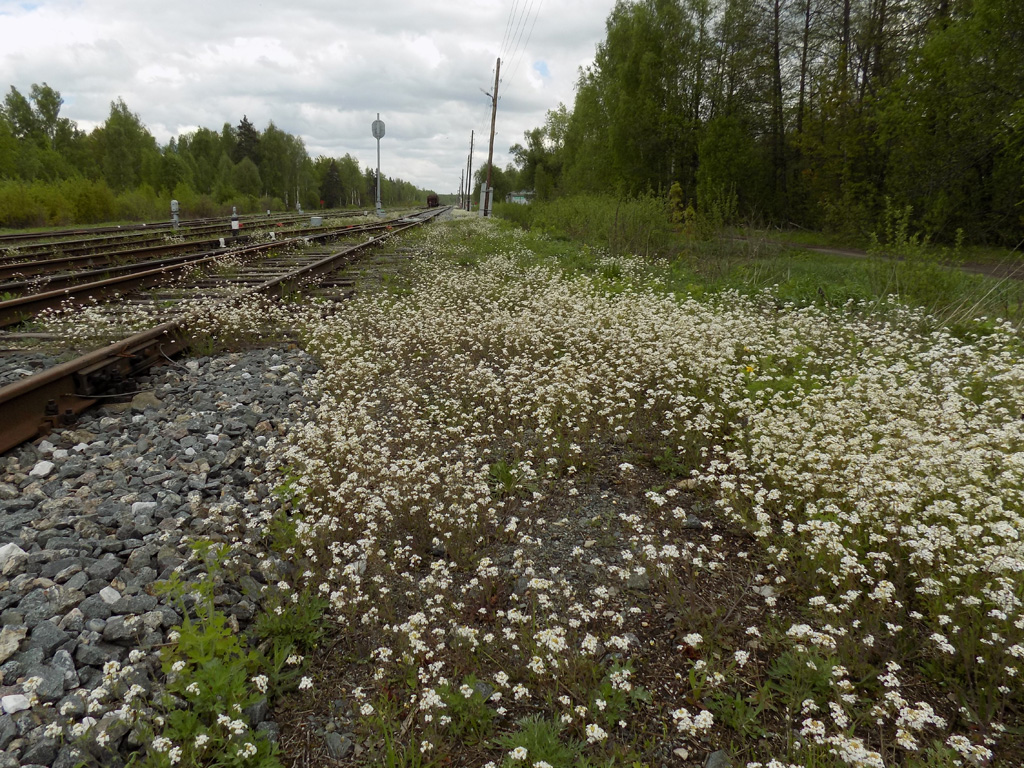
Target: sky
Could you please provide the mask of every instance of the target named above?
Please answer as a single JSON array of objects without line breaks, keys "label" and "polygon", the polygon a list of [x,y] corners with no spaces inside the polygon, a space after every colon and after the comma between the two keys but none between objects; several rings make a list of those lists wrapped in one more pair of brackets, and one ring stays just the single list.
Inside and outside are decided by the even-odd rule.
[{"label": "sky", "polygon": [[62,113],[87,131],[106,120],[111,102],[120,96],[163,146],[172,137],[202,127],[219,131],[225,122],[236,126],[244,114],[260,131],[271,121],[283,130],[302,137],[310,157],[353,155],[363,168],[376,166],[376,144],[370,126],[379,113],[387,131],[381,143],[381,172],[441,193],[456,192],[468,158],[471,131],[475,131],[474,170],[486,161],[495,61],[502,57],[495,144],[495,166],[503,167],[512,160],[507,148],[523,139],[523,132],[543,124],[546,112],[564,102],[571,110],[580,66],[591,64],[615,0],[364,0],[294,0],[284,3],[226,0],[39,0],[35,2],[0,1],[0,84],[5,94],[12,85],[27,96],[31,84],[45,82],[63,95]]}]

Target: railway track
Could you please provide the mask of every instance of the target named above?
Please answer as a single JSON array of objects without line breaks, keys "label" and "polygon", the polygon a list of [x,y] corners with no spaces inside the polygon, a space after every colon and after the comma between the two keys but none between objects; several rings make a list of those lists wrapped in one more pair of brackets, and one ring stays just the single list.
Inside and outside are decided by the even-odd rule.
[{"label": "railway track", "polygon": [[[24,247],[13,247],[6,250],[0,244],[0,281],[13,280],[79,267],[85,268],[120,262],[137,257],[165,255],[205,245],[209,248],[221,245],[249,242],[264,236],[269,232],[282,233],[314,229],[309,225],[310,217],[303,216],[254,221],[240,231],[234,231],[223,220],[216,224],[178,230],[173,233],[164,231],[124,236],[104,236],[82,240],[34,242]],[[335,221],[352,217],[345,215],[332,217]],[[0,292],[8,289],[0,282]]]},{"label": "railway track", "polygon": [[[281,248],[380,231],[390,226],[390,222],[377,222],[365,225],[328,228],[319,227],[290,230],[279,239],[274,231],[266,241],[245,245],[215,241],[180,244],[169,250],[179,253],[154,259],[144,258],[153,254],[153,249],[142,249],[129,255],[142,255],[142,260],[125,262],[126,256],[118,253],[119,259],[108,261],[109,266],[60,272],[60,268],[71,269],[82,260],[77,257],[40,262],[35,272],[27,279],[0,282],[0,292],[5,298],[0,301],[0,328],[15,325],[44,310],[57,308],[71,301],[82,303],[112,294],[145,287],[165,281],[168,277],[201,267],[209,267],[219,260],[256,257]],[[166,249],[160,248],[155,253],[165,253]]]},{"label": "railway track", "polygon": [[[15,315],[22,316],[70,301],[81,302],[117,292],[122,305],[147,305],[155,325],[121,340],[0,387],[0,453],[59,424],[66,423],[105,394],[124,391],[127,383],[157,362],[187,348],[192,341],[186,320],[173,309],[188,297],[203,296],[214,302],[255,295],[290,296],[359,259],[361,255],[397,234],[427,222],[448,209],[438,208],[418,212],[414,215],[371,226],[332,230],[219,252],[194,254],[179,264],[150,267],[109,278],[0,302],[0,319],[8,326]],[[234,268],[190,282],[180,279],[175,286],[167,286],[168,276],[224,263],[229,257]],[[351,291],[351,281],[327,280],[327,289],[335,299]],[[354,234],[360,241],[330,245],[329,240]],[[140,288],[160,284],[159,291],[142,293]],[[286,256],[272,256],[274,250],[286,250]]]},{"label": "railway track", "polygon": [[[0,259],[11,252],[26,253],[58,249],[62,250],[98,244],[105,241],[109,243],[162,238],[170,234],[186,234],[192,232],[230,231],[230,219],[223,216],[180,221],[177,227],[170,221],[87,228],[74,228],[36,232],[11,232],[0,234]],[[366,216],[369,212],[359,211],[318,211],[311,213],[291,213],[267,215],[244,215],[237,217],[243,227],[272,226],[280,223],[288,224],[309,219],[312,214],[333,218]]]}]

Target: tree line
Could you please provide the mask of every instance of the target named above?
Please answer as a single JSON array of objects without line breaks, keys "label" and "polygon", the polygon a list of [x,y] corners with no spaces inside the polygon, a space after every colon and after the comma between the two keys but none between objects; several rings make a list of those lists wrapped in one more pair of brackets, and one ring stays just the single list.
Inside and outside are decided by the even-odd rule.
[{"label": "tree line", "polygon": [[871,230],[887,209],[912,210],[916,225],[937,239],[952,240],[960,230],[969,241],[1016,245],[1024,234],[1024,4],[1017,0],[619,0],[607,19],[605,40],[598,46],[594,63],[580,72],[572,111],[561,105],[511,149],[516,162],[499,175],[507,188],[532,188],[539,200],[580,191],[668,192],[699,210],[711,207],[764,222],[860,235]]},{"label": "tree line", "polygon": [[[33,84],[26,95],[12,85],[0,106],[0,226],[32,226],[168,218],[170,199],[177,199],[185,216],[217,215],[237,206],[240,212],[295,209],[298,204],[304,209],[373,206],[377,176],[373,168],[362,169],[353,156],[310,158],[301,138],[281,130],[271,120],[261,132],[244,115],[237,125],[225,123],[219,132],[205,127],[176,137],[161,147],[137,115],[119,98],[112,102],[107,120],[88,133],[60,113],[63,101],[59,92],[44,83]],[[425,201],[427,192],[406,181],[381,176],[381,196],[384,206]]]}]

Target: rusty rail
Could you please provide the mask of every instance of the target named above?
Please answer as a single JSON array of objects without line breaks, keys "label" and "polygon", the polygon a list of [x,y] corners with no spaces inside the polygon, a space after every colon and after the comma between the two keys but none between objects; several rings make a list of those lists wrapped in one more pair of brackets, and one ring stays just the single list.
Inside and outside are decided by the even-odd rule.
[{"label": "rusty rail", "polygon": [[[68,423],[77,414],[96,403],[99,395],[120,389],[133,378],[159,361],[187,348],[192,343],[185,321],[180,319],[172,320],[108,346],[0,388],[0,452],[4,452],[53,428]],[[343,248],[311,264],[250,289],[247,294],[263,292],[281,294],[298,286],[303,279],[331,271],[348,262],[356,252],[379,245],[400,232],[431,220],[448,209],[433,209],[426,213],[398,222],[387,232],[364,243]]]}]

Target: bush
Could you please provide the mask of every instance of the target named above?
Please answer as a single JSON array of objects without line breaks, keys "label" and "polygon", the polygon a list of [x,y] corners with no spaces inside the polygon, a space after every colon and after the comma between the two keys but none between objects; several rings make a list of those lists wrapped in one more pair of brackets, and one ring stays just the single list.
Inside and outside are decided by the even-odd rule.
[{"label": "bush", "polygon": [[169,214],[169,204],[160,199],[152,188],[146,184],[135,189],[123,192],[117,197],[117,213],[115,218],[119,220],[142,221],[167,218]]},{"label": "bush", "polygon": [[527,205],[515,204],[496,205],[496,215],[506,218],[524,227],[543,232],[555,238],[576,240],[592,246],[604,246],[615,256],[629,254],[646,257],[665,255],[670,251],[672,233],[669,208],[665,200],[651,193],[640,197],[625,199],[609,195],[582,195],[560,198],[550,202],[533,202]]},{"label": "bush", "polygon": [[97,181],[80,178],[66,180],[63,184],[66,193],[73,201],[75,223],[91,224],[112,220],[115,216],[116,201],[113,193],[104,181]]}]

